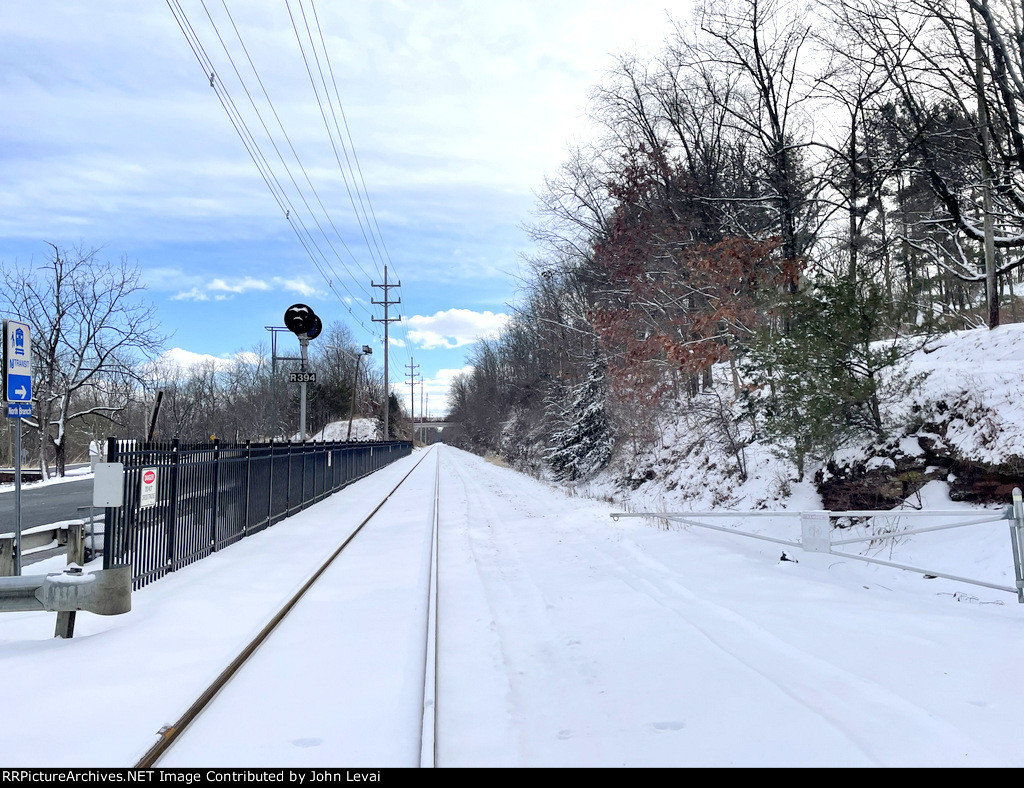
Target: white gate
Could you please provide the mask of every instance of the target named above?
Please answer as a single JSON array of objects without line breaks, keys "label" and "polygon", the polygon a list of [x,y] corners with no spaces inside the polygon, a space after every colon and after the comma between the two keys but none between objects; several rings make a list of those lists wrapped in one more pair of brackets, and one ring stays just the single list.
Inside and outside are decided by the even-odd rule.
[{"label": "white gate", "polygon": [[[616,512],[611,515],[614,521],[624,517],[656,518],[777,543],[809,552],[826,553],[837,556],[990,588],[1015,594],[1019,603],[1024,603],[1024,507],[1020,487],[1013,490],[1013,503],[1001,512],[972,519],[888,533],[877,533],[867,536],[845,539],[832,539],[832,521],[841,518],[859,518],[863,519],[903,517],[936,519],[949,518],[962,518],[965,513],[961,510],[928,510],[914,511],[870,510],[779,512],[752,511],[630,512]],[[998,522],[1006,521],[1009,527],[1015,577],[1015,587],[1004,586],[984,581],[835,550],[834,547],[863,542],[875,542],[923,533]],[[800,540],[787,540],[710,524],[702,520],[717,518],[774,518],[800,516],[801,534]]]}]

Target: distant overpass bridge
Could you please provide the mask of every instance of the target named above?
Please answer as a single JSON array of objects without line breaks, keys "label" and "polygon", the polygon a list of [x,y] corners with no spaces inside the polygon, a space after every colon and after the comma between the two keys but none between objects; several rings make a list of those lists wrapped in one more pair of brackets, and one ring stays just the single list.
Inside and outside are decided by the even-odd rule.
[{"label": "distant overpass bridge", "polygon": [[449,426],[457,426],[457,422],[452,422],[444,420],[431,420],[427,421],[416,421],[414,427],[416,437],[422,436],[427,430],[436,429],[442,432]]}]

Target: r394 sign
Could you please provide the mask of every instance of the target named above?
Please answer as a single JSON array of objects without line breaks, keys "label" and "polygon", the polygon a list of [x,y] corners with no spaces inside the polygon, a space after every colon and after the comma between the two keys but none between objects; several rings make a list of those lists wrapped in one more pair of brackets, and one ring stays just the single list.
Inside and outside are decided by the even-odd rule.
[{"label": "r394 sign", "polygon": [[289,372],[289,382],[306,383],[316,383],[316,372]]}]

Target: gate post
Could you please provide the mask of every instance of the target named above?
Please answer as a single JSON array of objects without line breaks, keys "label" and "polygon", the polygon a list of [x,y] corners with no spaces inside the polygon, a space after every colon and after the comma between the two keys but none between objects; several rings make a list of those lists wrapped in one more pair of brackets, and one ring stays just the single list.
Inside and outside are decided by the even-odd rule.
[{"label": "gate post", "polygon": [[1020,487],[1015,487],[1012,493],[1013,501],[1010,531],[1014,562],[1015,580],[1019,603],[1024,603],[1024,499]]}]

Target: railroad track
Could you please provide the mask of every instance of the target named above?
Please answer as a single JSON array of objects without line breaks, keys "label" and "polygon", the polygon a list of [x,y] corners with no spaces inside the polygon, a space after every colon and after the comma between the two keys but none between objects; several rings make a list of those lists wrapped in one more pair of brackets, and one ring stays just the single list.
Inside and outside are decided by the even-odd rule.
[{"label": "railroad track", "polygon": [[437,710],[437,611],[438,579],[437,575],[440,465],[436,450],[427,450],[337,548],[309,577],[298,590],[270,619],[260,632],[256,635],[174,723],[164,726],[157,734],[157,740],[134,766],[139,770],[161,765],[161,759],[168,755],[193,723],[216,705],[217,698],[228,685],[244,672],[251,659],[271,638],[282,622],[300,605],[310,590],[367,525],[371,524],[385,506],[429,458],[434,458],[434,475],[430,522],[429,578],[425,619],[423,623],[423,667],[422,694],[419,699],[422,711],[419,722],[419,766],[432,767],[436,765]]}]

